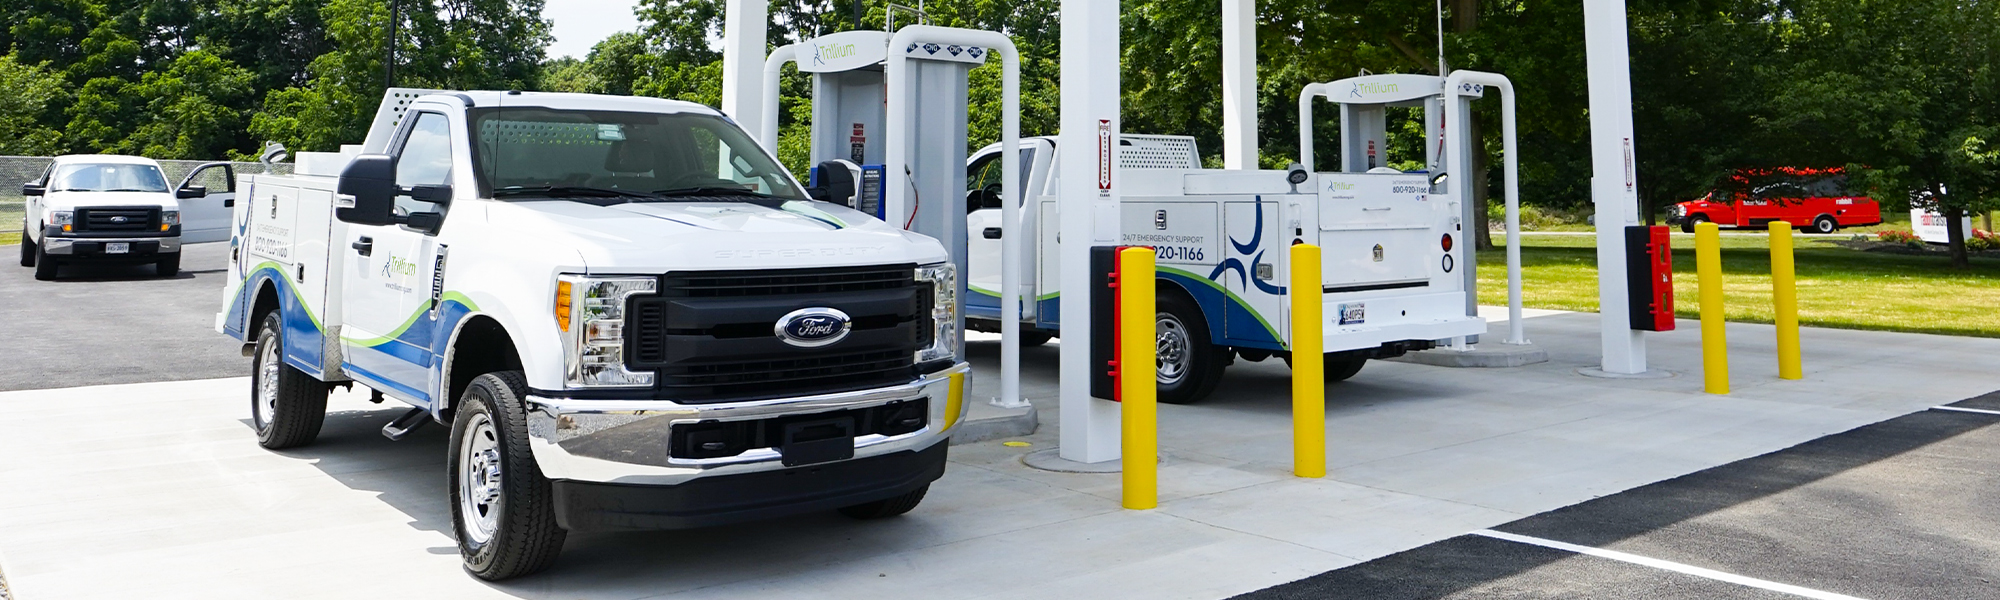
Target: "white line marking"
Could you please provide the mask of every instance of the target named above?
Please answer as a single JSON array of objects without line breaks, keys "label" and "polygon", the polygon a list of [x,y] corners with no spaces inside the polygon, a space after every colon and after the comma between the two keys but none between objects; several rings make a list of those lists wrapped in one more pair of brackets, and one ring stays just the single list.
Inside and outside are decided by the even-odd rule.
[{"label": "white line marking", "polygon": [[2000,411],[1959,407],[1947,406],[1934,406],[1930,410],[1937,410],[1952,411],[1992,415],[2000,415]]},{"label": "white line marking", "polygon": [[1857,597],[1811,589],[1631,554],[1491,530],[1479,530],[1470,533],[1476,535],[1604,558],[1746,586],[1822,600],[1863,600]]}]

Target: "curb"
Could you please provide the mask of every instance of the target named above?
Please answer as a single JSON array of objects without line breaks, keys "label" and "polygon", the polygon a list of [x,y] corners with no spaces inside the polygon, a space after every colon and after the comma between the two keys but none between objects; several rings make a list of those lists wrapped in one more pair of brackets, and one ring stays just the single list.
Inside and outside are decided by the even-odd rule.
[{"label": "curb", "polygon": [[[1025,411],[1008,415],[967,420],[957,425],[951,434],[950,445],[960,445],[1013,437],[1023,437],[1033,434],[1038,428],[1038,412],[1031,404]],[[0,600],[6,600],[3,595]]]}]

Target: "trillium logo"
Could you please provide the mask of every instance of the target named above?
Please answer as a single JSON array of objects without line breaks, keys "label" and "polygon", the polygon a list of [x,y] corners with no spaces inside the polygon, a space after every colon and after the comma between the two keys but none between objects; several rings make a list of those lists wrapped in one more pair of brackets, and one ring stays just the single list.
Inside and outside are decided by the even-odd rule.
[{"label": "trillium logo", "polygon": [[827,346],[841,341],[851,331],[851,319],[845,312],[831,308],[817,307],[801,309],[787,314],[775,322],[774,333],[782,341],[790,345],[809,348]]}]

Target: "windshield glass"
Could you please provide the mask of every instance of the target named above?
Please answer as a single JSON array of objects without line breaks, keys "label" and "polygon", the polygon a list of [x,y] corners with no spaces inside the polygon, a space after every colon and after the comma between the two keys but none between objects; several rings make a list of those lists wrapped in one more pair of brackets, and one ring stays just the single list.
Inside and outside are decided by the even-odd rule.
[{"label": "windshield glass", "polygon": [[[471,110],[477,176],[484,195],[507,190],[590,188],[645,194],[696,192],[703,196],[753,195],[806,200],[784,171],[734,124],[713,115],[497,107]],[[536,193],[497,194],[504,198],[534,198]]]},{"label": "windshield glass", "polygon": [[96,163],[73,163],[58,166],[52,176],[48,185],[49,191],[102,191],[167,192],[167,186],[164,176],[156,166],[142,164]]}]

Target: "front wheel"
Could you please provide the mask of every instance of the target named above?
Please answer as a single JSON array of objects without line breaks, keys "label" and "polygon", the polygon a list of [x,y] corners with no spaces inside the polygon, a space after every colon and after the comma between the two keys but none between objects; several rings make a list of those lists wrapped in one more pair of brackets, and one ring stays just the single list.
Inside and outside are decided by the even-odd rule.
[{"label": "front wheel", "polygon": [[314,441],[323,424],[328,393],[325,385],[299,369],[283,363],[281,356],[283,335],[279,313],[271,310],[263,318],[254,350],[252,386],[252,415],[260,446],[274,450],[303,446]]},{"label": "front wheel", "polygon": [[158,259],[155,263],[157,275],[161,277],[172,277],[178,274],[180,269],[181,257],[181,253],[172,253],[163,258]]},{"label": "front wheel", "polygon": [[1158,298],[1156,326],[1157,401],[1170,404],[1186,404],[1196,402],[1208,396],[1219,384],[1227,364],[1223,349],[1212,345],[1204,317],[1195,303],[1177,294],[1167,294]]},{"label": "front wheel", "polygon": [[46,281],[51,281],[56,279],[58,266],[58,262],[47,254],[46,247],[37,244],[35,250],[35,257],[32,262],[35,269],[35,280]]},{"label": "front wheel", "polygon": [[1710,221],[1705,215],[1695,214],[1687,217],[1682,223],[1681,228],[1684,233],[1694,233],[1697,224]]},{"label": "front wheel", "polygon": [[454,528],[465,570],[482,580],[495,581],[536,573],[554,565],[567,534],[556,523],[552,484],[541,472],[529,447],[524,396],[528,388],[521,371],[507,371],[480,375],[469,384],[457,408],[451,435],[448,465]]},{"label": "front wheel", "polygon": [[912,510],[927,496],[928,484],[910,492],[889,498],[840,508],[839,512],[851,518],[862,520],[882,519],[902,515]]},{"label": "front wheel", "polygon": [[1838,230],[1838,223],[1833,217],[1825,215],[1821,215],[1812,222],[1811,229],[1814,233],[1825,234],[1831,234]]}]

